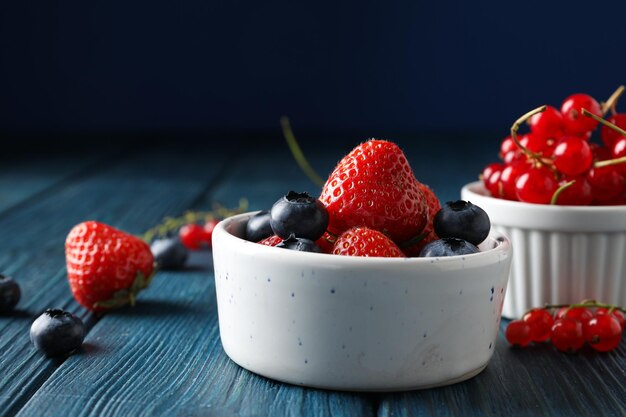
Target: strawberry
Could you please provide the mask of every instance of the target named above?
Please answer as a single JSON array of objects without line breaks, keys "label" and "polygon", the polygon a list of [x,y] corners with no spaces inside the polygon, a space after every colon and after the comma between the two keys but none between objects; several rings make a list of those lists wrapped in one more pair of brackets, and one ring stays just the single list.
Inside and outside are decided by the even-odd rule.
[{"label": "strawberry", "polygon": [[424,246],[433,241],[439,239],[434,230],[433,223],[434,217],[441,208],[441,205],[439,200],[433,191],[426,185],[420,183],[420,188],[427,202],[428,210],[428,222],[418,239],[421,238],[417,243],[402,248],[406,256],[413,257],[418,256]]},{"label": "strawberry", "polygon": [[261,240],[256,243],[261,244],[267,246],[272,246],[272,247],[277,245],[283,241],[283,239],[276,235],[273,235]]},{"label": "strawberry", "polygon": [[86,221],[75,226],[67,236],[65,246],[68,278],[70,287],[75,298],[80,304],[92,311],[103,311],[134,303],[137,293],[148,286],[154,270],[154,259],[149,246],[142,240],[105,224],[93,221]]},{"label": "strawberry", "polygon": [[334,246],[332,253],[336,255],[353,256],[378,257],[404,257],[405,255],[401,250],[389,237],[378,231],[365,227],[356,227],[346,231],[339,236]]},{"label": "strawberry", "polygon": [[328,230],[337,235],[353,226],[365,226],[383,232],[396,242],[402,243],[420,234],[426,225],[428,208],[424,196],[404,154],[396,144],[387,141],[373,139],[359,145],[341,160],[324,185],[320,198],[327,208],[330,220]]}]

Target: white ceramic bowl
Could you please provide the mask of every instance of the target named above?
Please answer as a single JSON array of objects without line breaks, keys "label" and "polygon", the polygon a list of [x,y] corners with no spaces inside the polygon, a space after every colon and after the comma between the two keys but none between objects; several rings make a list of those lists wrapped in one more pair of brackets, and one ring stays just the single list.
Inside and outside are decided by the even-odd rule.
[{"label": "white ceramic bowl", "polygon": [[300,252],[264,246],[241,239],[247,220],[254,212],[229,218],[218,224],[213,233],[213,252],[221,341],[228,356],[242,367],[264,376],[289,383],[331,389],[369,391],[407,390],[449,384],[472,377],[484,369],[494,351],[503,300],[510,268],[511,252],[509,241],[500,233],[493,233],[481,246],[482,253],[465,256],[442,258],[366,258]]},{"label": "white ceramic bowl", "polygon": [[481,207],[489,214],[493,229],[509,237],[514,253],[510,281],[503,311],[504,317],[515,318],[521,317],[528,309],[546,304],[574,303],[588,298],[614,304],[626,305],[626,206],[557,206],[530,204],[493,198],[479,181],[464,186],[460,197]]}]

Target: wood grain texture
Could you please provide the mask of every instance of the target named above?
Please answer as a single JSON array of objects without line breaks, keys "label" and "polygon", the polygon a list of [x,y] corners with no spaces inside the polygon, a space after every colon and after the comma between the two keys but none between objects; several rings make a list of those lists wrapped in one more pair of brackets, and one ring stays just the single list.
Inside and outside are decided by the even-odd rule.
[{"label": "wood grain texture", "polygon": [[[310,414],[332,416],[367,416],[375,413],[374,404],[365,396],[288,386],[254,375],[231,362],[223,352],[219,339],[214,284],[209,254],[204,269],[176,273],[159,272],[149,289],[142,294],[137,306],[106,315],[92,328],[85,341],[85,352],[71,357],[59,367],[19,412],[18,416],[53,416],[62,414],[76,416],[118,415],[175,416],[233,415],[250,416],[294,416]],[[253,171],[259,167],[244,157],[228,171],[230,175],[216,187],[223,203],[234,206],[243,195],[260,202],[276,200],[275,193],[284,186],[284,172],[273,171],[261,189],[257,182],[243,181],[247,186],[231,181],[243,172]],[[192,203],[197,208],[210,208],[214,198],[214,193],[206,193],[205,197]],[[164,215],[173,196],[161,202],[154,202],[156,211]],[[304,186],[308,179],[300,177],[293,185]],[[272,197],[259,198],[255,192],[264,193]],[[124,201],[131,199],[129,195],[118,199]],[[154,187],[163,187],[159,182]]]},{"label": "wood grain texture", "polygon": [[139,155],[110,163],[109,168],[66,182],[62,188],[52,193],[47,193],[21,209],[0,217],[0,235],[5,237],[0,258],[0,270],[14,277],[22,288],[22,299],[15,314],[0,316],[0,367],[2,374],[0,381],[0,415],[14,415],[62,361],[45,358],[32,347],[29,338],[30,323],[46,308],[59,307],[76,313],[84,319],[88,327],[96,321],[75,303],[66,281],[64,247],[65,236],[73,225],[87,219],[100,220],[134,233],[139,233],[161,220],[165,214],[179,214],[202,195],[225,161],[195,157],[195,162],[177,166],[178,159],[163,151]]},{"label": "wood grain texture", "polygon": [[508,321],[502,321],[494,355],[486,369],[473,379],[452,386],[412,392],[388,394],[381,398],[379,413],[380,417],[403,416],[541,416],[562,417],[577,416],[616,417],[626,415],[626,342],[625,339],[617,350],[605,354],[597,353],[588,347],[576,354],[567,354],[559,352],[547,345],[534,346],[524,349],[512,349],[504,339],[504,330]]}]

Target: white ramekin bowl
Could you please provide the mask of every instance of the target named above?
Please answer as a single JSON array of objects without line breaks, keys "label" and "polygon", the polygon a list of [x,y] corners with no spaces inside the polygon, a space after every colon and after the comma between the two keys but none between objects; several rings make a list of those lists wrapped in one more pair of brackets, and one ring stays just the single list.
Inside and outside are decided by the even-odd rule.
[{"label": "white ramekin bowl", "polygon": [[521,317],[528,309],[546,304],[574,303],[588,298],[614,304],[626,305],[626,206],[560,206],[529,204],[493,198],[480,182],[473,182],[463,187],[460,197],[481,207],[489,214],[493,229],[509,237],[514,253],[510,281],[503,311],[504,317],[515,318]]},{"label": "white ramekin bowl", "polygon": [[251,212],[225,219],[215,228],[212,241],[221,342],[228,356],[239,365],[263,376],[294,384],[330,389],[376,391],[406,390],[449,384],[472,377],[484,369],[494,351],[500,316],[510,268],[511,252],[509,241],[502,234],[494,233],[480,246],[482,252],[466,256],[442,258],[364,258],[300,252],[260,245],[240,239]]}]

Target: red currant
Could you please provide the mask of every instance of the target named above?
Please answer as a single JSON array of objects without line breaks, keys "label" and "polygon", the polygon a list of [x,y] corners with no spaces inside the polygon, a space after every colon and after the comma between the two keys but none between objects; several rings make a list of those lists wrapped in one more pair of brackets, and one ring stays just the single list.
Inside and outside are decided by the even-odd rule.
[{"label": "red currant", "polygon": [[582,322],[569,318],[556,319],[551,330],[551,342],[559,351],[568,352],[574,352],[578,350],[583,346],[585,341],[583,333],[583,327]]},{"label": "red currant", "polygon": [[[613,146],[612,151],[612,158],[619,158],[626,157],[626,137],[623,136],[616,139]],[[622,174],[626,175],[626,163],[621,163],[616,165],[615,165]]]},{"label": "red currant", "polygon": [[202,226],[198,224],[192,223],[193,224],[188,224],[182,227],[179,232],[179,236],[182,244],[190,250],[197,250],[204,244],[210,242],[207,238],[206,232]]},{"label": "red currant", "polygon": [[529,121],[532,133],[545,139],[557,137],[561,135],[563,130],[563,118],[561,113],[555,108],[551,106],[547,106],[545,110],[532,116]]},{"label": "red currant", "polygon": [[626,189],[626,181],[619,168],[618,165],[608,165],[610,166],[598,167],[593,167],[587,172],[586,177],[592,188],[594,202],[601,203],[606,203],[616,199],[624,193]]},{"label": "red currant", "polygon": [[578,177],[566,177],[559,182],[559,187],[573,180],[574,183],[560,192],[556,200],[555,204],[560,205],[577,205],[579,206],[591,204],[593,200],[592,187],[583,175]]},{"label": "red currant", "polygon": [[532,168],[519,175],[515,183],[516,194],[519,200],[523,202],[541,204],[549,204],[555,191],[557,190],[558,185],[551,170],[545,167]]},{"label": "red currant", "polygon": [[582,322],[586,322],[593,317],[593,313],[588,308],[584,307],[561,307],[557,312],[554,319],[562,319],[567,318]]},{"label": "red currant", "polygon": [[550,338],[551,328],[554,322],[554,319],[548,310],[541,308],[531,310],[524,315],[522,320],[530,325],[530,334],[532,342],[542,342],[547,340]]},{"label": "red currant", "polygon": [[578,134],[592,131],[597,126],[598,122],[591,118],[582,115],[581,110],[583,108],[596,115],[602,117],[602,111],[598,102],[592,97],[586,94],[573,94],[565,99],[561,107],[561,113],[563,117],[563,122],[566,133],[573,134]]},{"label": "red currant", "polygon": [[496,171],[491,173],[485,186],[492,196],[498,198],[503,198],[502,183],[500,179],[501,175],[501,171]]},{"label": "red currant", "polygon": [[489,179],[493,173],[497,171],[501,171],[504,167],[504,165],[500,163],[492,163],[490,164],[489,164],[484,168],[481,176],[482,176],[483,183],[486,185],[489,181]]},{"label": "red currant", "polygon": [[[612,147],[619,138],[622,137],[619,133],[608,127],[603,125],[600,132],[603,143],[608,147]],[[626,114],[622,113],[618,113],[608,118],[607,121],[623,129],[626,129]]]},{"label": "red currant", "polygon": [[593,162],[593,156],[591,148],[589,144],[586,140],[576,137],[569,136],[561,139],[558,143],[553,153],[553,159],[555,167],[564,174],[569,175],[579,175],[589,170]]},{"label": "red currant", "polygon": [[206,243],[210,246],[211,246],[212,238],[213,231],[215,227],[219,222],[219,220],[215,219],[213,219],[206,222],[203,227],[205,234]]},{"label": "red currant", "polygon": [[514,141],[511,136],[507,136],[501,143],[499,155],[502,160],[506,154],[512,151],[516,151],[519,150],[519,149]]},{"label": "red currant", "polygon": [[590,344],[593,349],[602,352],[606,352],[615,349],[620,343],[622,336],[622,327],[617,318],[611,315],[601,315],[592,318],[586,322],[583,327],[584,337],[586,341]]},{"label": "red currant", "polygon": [[513,200],[518,200],[516,189],[516,183],[517,179],[520,175],[528,170],[528,164],[524,161],[517,161],[509,164],[505,166],[501,173],[500,178],[501,185],[502,191],[502,197],[506,199]]},{"label": "red currant", "polygon": [[[611,314],[617,319],[621,326],[622,330],[624,330],[626,326],[626,319],[623,312],[617,309],[613,309],[613,310]],[[608,313],[609,309],[603,307],[596,309],[595,316],[608,315]]]},{"label": "red currant", "polygon": [[547,146],[547,138],[537,135],[533,133],[529,133],[523,135],[519,138],[520,144],[532,152],[537,153],[542,153]]},{"label": "red currant", "polygon": [[520,347],[524,347],[528,345],[532,341],[531,334],[531,328],[529,324],[521,320],[514,320],[509,323],[506,329],[505,336],[507,340],[511,345]]}]

